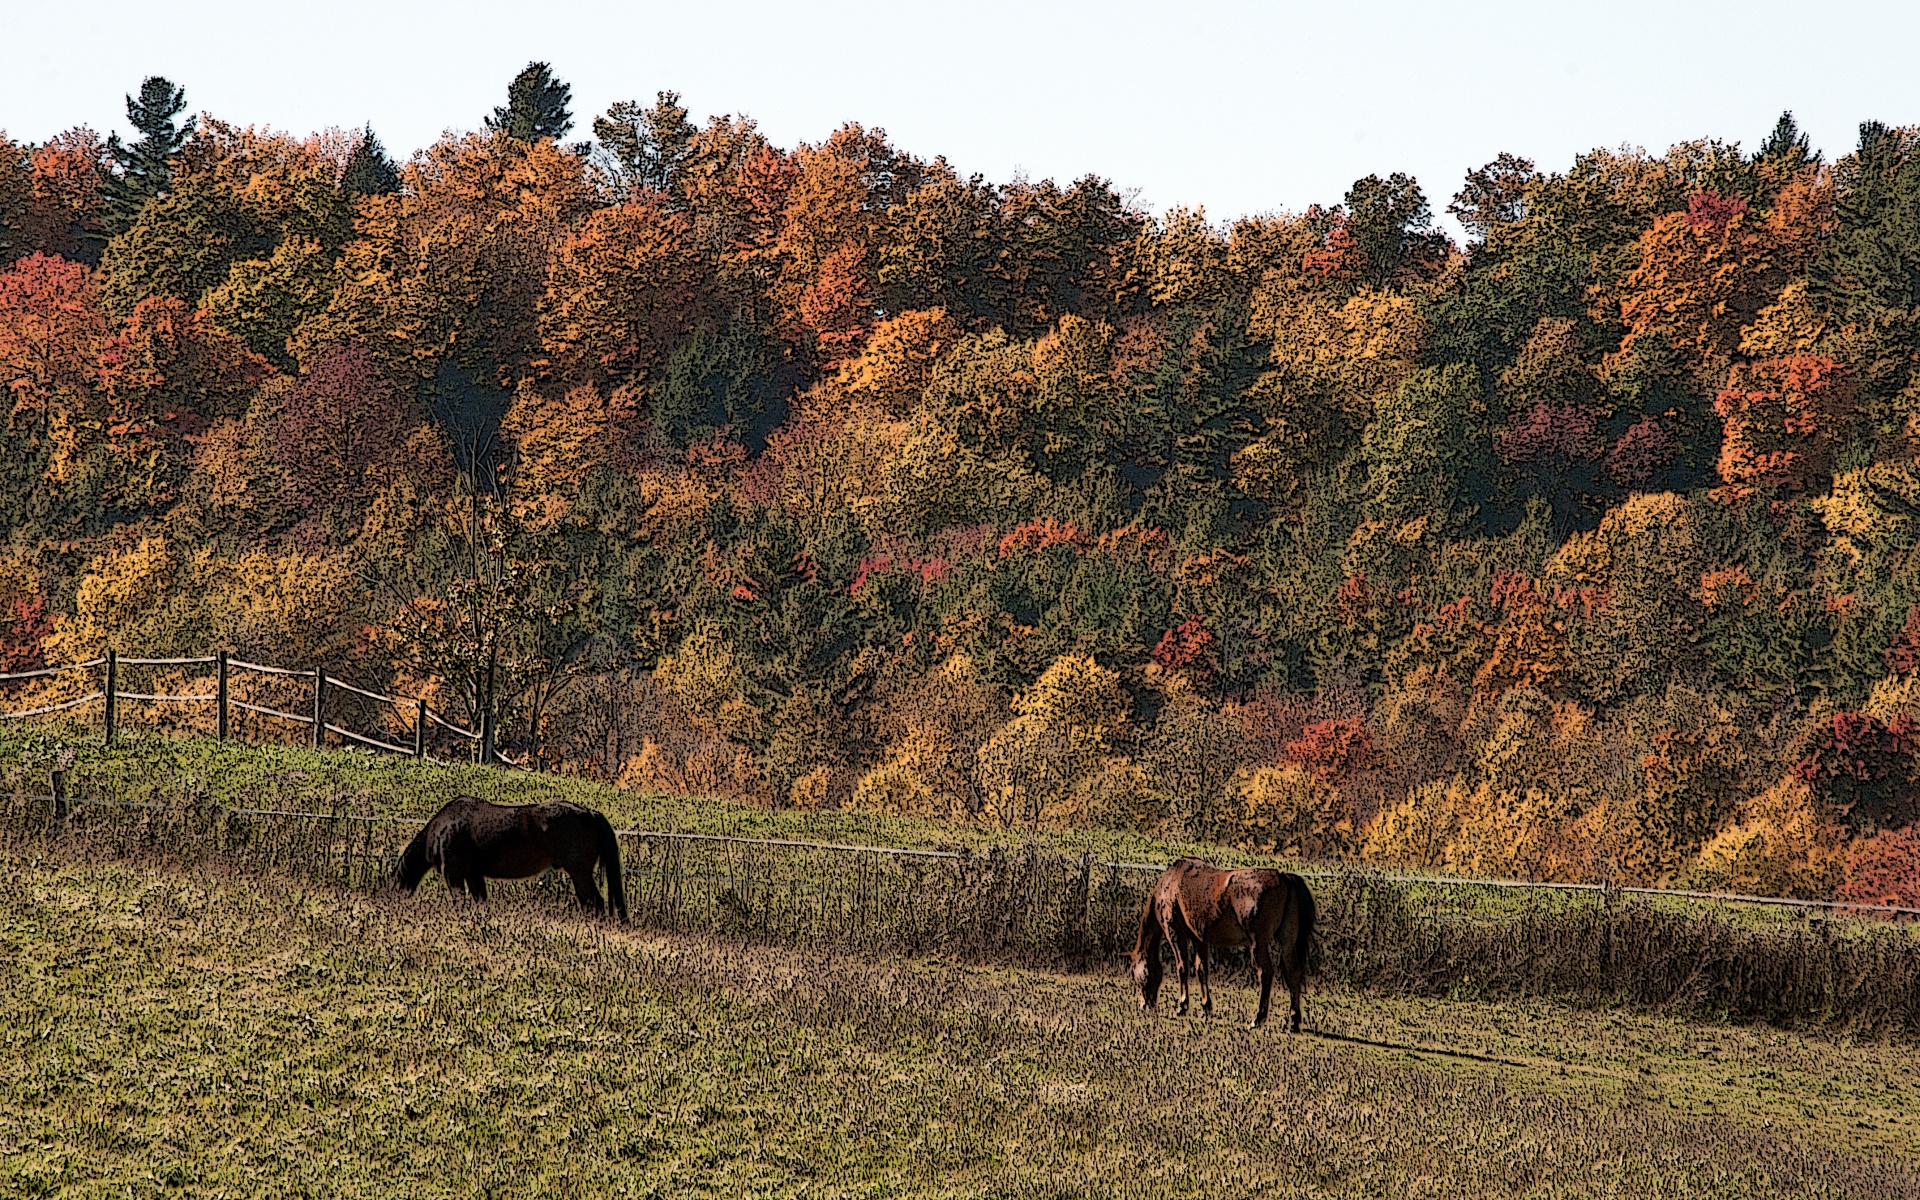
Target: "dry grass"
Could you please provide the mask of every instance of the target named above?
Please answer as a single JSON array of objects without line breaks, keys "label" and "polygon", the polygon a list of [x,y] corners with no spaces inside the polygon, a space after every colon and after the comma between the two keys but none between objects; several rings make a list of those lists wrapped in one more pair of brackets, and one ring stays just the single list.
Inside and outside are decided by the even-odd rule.
[{"label": "dry grass", "polygon": [[1217,1022],[1144,1017],[1114,975],[1060,976],[931,960],[883,960],[591,924],[530,894],[476,911],[436,896],[396,903],[312,883],[115,859],[76,863],[23,845],[0,853],[0,934],[11,983],[0,995],[0,1194],[33,1196],[926,1195],[1093,1196],[1911,1196],[1919,1192],[1920,1077],[1901,1048],[1532,1004],[1470,1004],[1315,993],[1308,1023],[1353,1041],[1239,1029],[1251,996],[1228,988]]}]

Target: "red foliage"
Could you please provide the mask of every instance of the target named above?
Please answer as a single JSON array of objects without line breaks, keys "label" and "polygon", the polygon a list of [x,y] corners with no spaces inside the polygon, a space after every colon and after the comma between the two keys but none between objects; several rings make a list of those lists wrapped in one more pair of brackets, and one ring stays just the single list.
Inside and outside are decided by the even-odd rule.
[{"label": "red foliage", "polygon": [[1077,553],[1087,550],[1095,544],[1089,533],[1073,522],[1061,522],[1049,517],[1041,520],[1027,522],[1015,527],[1002,538],[999,547],[999,557],[1006,558],[1019,553],[1037,553],[1060,547],[1068,547]]},{"label": "red foliage", "polygon": [[1344,578],[1335,595],[1335,605],[1338,618],[1345,624],[1352,625],[1366,616],[1372,609],[1373,597],[1364,572]]},{"label": "red foliage", "polygon": [[396,463],[415,422],[401,391],[379,371],[371,352],[359,344],[332,348],[288,395],[273,433],[274,457],[286,470],[295,502],[317,508],[357,503],[370,497],[378,483],[370,474],[379,466]]},{"label": "red foliage", "polygon": [[15,672],[35,669],[44,665],[41,653],[41,644],[54,630],[46,595],[42,593],[29,597],[13,599],[9,612],[0,613],[0,672]]},{"label": "red foliage", "polygon": [[1920,668],[1920,604],[1910,607],[1900,631],[1885,654],[1888,670],[1897,674],[1908,674]]},{"label": "red foliage", "polygon": [[1152,652],[1152,659],[1168,672],[1185,674],[1196,684],[1203,686],[1213,680],[1216,639],[1199,616],[1188,616],[1177,628],[1164,632]]},{"label": "red foliage", "polygon": [[1913,783],[1920,741],[1914,722],[1902,714],[1885,723],[1867,713],[1841,711],[1815,725],[1790,773],[1818,790],[1830,802],[1849,807],[1881,824],[1904,825],[1920,816],[1920,798],[1914,795]]},{"label": "red foliage", "polygon": [[1345,218],[1341,215],[1327,235],[1322,247],[1304,253],[1302,266],[1305,273],[1319,278],[1333,280],[1348,280],[1360,277],[1368,265],[1365,253],[1345,226]]},{"label": "red foliage", "polygon": [[1552,406],[1537,402],[1510,425],[1498,440],[1497,449],[1507,462],[1558,461],[1563,463],[1598,458],[1602,444],[1595,436],[1596,423],[1593,417],[1578,405]]},{"label": "red foliage", "polygon": [[1643,417],[1623,433],[1606,455],[1605,468],[1609,476],[1622,487],[1631,487],[1645,484],[1673,461],[1677,446],[1675,438],[1653,417]]},{"label": "red foliage", "polygon": [[1743,198],[1723,196],[1713,191],[1705,191],[1689,197],[1686,219],[1689,225],[1697,229],[1708,228],[1721,233],[1735,217],[1746,211],[1747,203]]},{"label": "red foliage", "polygon": [[916,578],[923,585],[932,585],[943,581],[951,575],[952,565],[947,559],[938,555],[925,559],[908,556],[897,557],[886,553],[876,553],[864,557],[857,566],[848,592],[857,596],[870,578],[890,572],[898,571]]},{"label": "red foliage", "polygon": [[1378,757],[1363,719],[1358,716],[1343,719],[1318,721],[1307,725],[1299,738],[1285,744],[1284,760],[1310,770],[1330,782],[1338,782],[1375,765]]},{"label": "red foliage", "polygon": [[1920,833],[1913,825],[1896,831],[1884,831],[1873,837],[1857,841],[1849,854],[1846,871],[1847,879],[1838,892],[1838,899],[1859,903],[1920,908]]}]

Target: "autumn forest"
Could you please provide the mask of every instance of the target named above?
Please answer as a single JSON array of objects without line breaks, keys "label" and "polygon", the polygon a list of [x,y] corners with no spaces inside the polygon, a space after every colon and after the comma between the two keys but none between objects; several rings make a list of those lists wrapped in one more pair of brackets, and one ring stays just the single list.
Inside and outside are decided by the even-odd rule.
[{"label": "autumn forest", "polygon": [[[782,806],[910,814],[1017,831],[1101,826],[1287,854],[1540,879],[1608,880],[1913,905],[1920,893],[1920,128],[1862,123],[1857,144],[1827,158],[1783,115],[1767,140],[1596,150],[1563,164],[1503,154],[1442,193],[1387,170],[1316,206],[1218,223],[1191,209],[1145,213],[1116,182],[970,178],[854,122],[789,149],[737,115],[695,120],[670,91],[575,124],[567,84],[534,63],[461,132],[399,160],[369,128],[295,136],[190,111],[183,88],[156,76],[127,98],[128,139],[76,128],[39,145],[0,141],[0,672],[92,659],[109,646],[156,656],[228,651],[430,701],[536,769]],[[69,676],[0,685],[0,710],[58,701],[86,685]],[[186,730],[205,717],[178,707],[150,718]]]}]

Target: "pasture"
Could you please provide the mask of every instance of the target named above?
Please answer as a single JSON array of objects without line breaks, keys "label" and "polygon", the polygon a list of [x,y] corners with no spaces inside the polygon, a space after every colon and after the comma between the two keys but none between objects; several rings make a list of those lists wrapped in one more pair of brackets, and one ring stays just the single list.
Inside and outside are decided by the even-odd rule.
[{"label": "pasture", "polygon": [[[16,794],[0,808],[0,1055],[0,1194],[34,1196],[293,1195],[1208,1196],[1911,1196],[1920,1193],[1920,939],[1913,926],[1685,902],[1396,884],[1362,873],[1316,878],[1324,919],[1302,1037],[1243,1029],[1254,1002],[1243,955],[1220,964],[1213,1021],[1142,1014],[1116,962],[1150,878],[1095,857],[1164,861],[1185,847],[1031,839],[869,816],[769,812],[721,800],[637,794],[522,774],[150,737],[113,751],[79,742],[69,791],[108,802],[55,821],[31,793],[48,743],[0,740],[0,779]],[[506,884],[485,909],[450,900],[434,878],[410,901],[375,893],[412,825],[457,790],[513,801],[562,796],[603,809],[619,824],[695,836],[626,840],[631,928],[583,921],[564,888]],[[866,842],[922,852],[896,855],[715,840],[715,835]]]},{"label": "pasture", "polygon": [[0,1193],[27,1196],[479,1195],[1006,1196],[1910,1197],[1920,1191],[1920,1075],[1906,1046],[1554,1005],[1387,998],[1315,988],[1302,1037],[1239,1027],[1252,1002],[1243,973],[1223,972],[1215,1021],[1145,1016],[1117,973],[1064,975],[942,960],[769,946],[588,923],[533,893],[477,910],[436,895],[403,904],[295,880],[109,859],[74,864],[15,849],[0,859],[0,937],[10,979],[0,1001]]}]

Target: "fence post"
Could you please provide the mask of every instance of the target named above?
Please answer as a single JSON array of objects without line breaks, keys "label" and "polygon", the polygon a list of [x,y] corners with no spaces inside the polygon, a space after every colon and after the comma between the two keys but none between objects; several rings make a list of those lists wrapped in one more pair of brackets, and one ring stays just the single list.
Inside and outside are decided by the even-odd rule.
[{"label": "fence post", "polygon": [[417,706],[413,745],[413,757],[418,758],[423,758],[425,754],[425,730],[427,719],[426,711],[427,707],[424,699],[420,699],[415,701]]},{"label": "fence post", "polygon": [[315,667],[315,685],[312,704],[313,748],[319,750],[325,748],[324,701],[326,682],[326,674],[323,667]]},{"label": "fence post", "polygon": [[228,650],[222,649],[217,652],[217,726],[216,735],[218,740],[227,740],[229,732],[229,685]]},{"label": "fence post", "polygon": [[54,819],[63,822],[68,816],[67,795],[67,773],[65,769],[56,767],[51,773],[52,808]]},{"label": "fence post", "polygon": [[116,730],[117,662],[117,652],[110,647],[106,652],[106,677],[104,697],[104,732],[106,745],[110,747],[114,744]]}]

